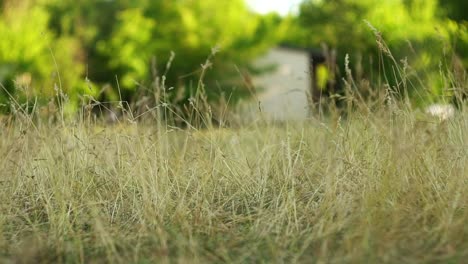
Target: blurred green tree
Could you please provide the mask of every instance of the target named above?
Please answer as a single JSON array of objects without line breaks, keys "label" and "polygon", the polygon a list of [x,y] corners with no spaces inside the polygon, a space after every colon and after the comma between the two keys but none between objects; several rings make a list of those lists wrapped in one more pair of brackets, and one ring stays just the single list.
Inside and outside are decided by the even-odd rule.
[{"label": "blurred green tree", "polygon": [[[51,27],[57,34],[77,37],[82,45],[83,62],[86,66],[86,75],[93,82],[111,84],[114,88],[107,91],[106,97],[117,99],[115,75],[119,78],[122,98],[129,101],[139,88],[149,88],[157,75],[165,75],[165,84],[175,88],[172,93],[177,93],[182,100],[187,99],[196,87],[202,71],[200,65],[205,63],[214,47],[220,47],[220,52],[210,60],[214,67],[207,67],[204,75],[207,93],[210,100],[214,100],[221,93],[234,93],[234,98],[247,94],[239,82],[240,76],[235,67],[248,67],[249,62],[259,54],[277,42],[281,33],[279,19],[273,15],[262,16],[251,13],[243,0],[234,0],[226,2],[213,0],[195,1],[190,0],[170,1],[126,0],[100,1],[84,0],[79,2],[68,0],[52,0],[47,3],[52,16]],[[173,53],[175,57],[170,67],[166,72],[167,64]]]},{"label": "blurred green tree", "polygon": [[[281,19],[275,15],[262,16],[250,12],[243,0],[233,0],[226,2],[214,0],[195,1],[191,0],[164,0],[158,1],[140,0],[1,0],[0,33],[3,37],[0,53],[0,81],[13,95],[19,86],[15,82],[17,76],[31,76],[32,81],[28,87],[44,98],[55,94],[60,87],[67,94],[75,106],[84,95],[101,96],[97,99],[118,99],[117,78],[120,86],[122,99],[130,101],[142,90],[152,92],[155,77],[164,75],[166,88],[176,87],[169,92],[172,99],[186,102],[198,85],[198,80],[203,77],[208,100],[216,100],[220,94],[233,95],[233,100],[249,93],[242,83],[244,70],[250,68],[249,62],[278,41],[285,28],[281,26]],[[9,99],[4,90],[0,96],[5,103]],[[169,60],[173,64],[166,70]],[[213,51],[220,51],[213,57]]]},{"label": "blurred green tree", "polygon": [[[338,0],[334,1],[306,0],[301,4],[299,14],[295,20],[295,26],[294,33],[285,41],[305,47],[319,47],[324,43],[330,48],[337,50],[338,54],[337,62],[340,67],[343,78],[346,53],[350,55],[350,66],[356,79],[368,78],[375,82],[385,81],[401,93],[409,93],[418,102],[419,88],[422,84],[419,79],[428,79],[432,81],[424,82],[431,87],[423,87],[440,96],[444,87],[440,84],[439,65],[444,61],[443,52],[452,52],[450,45],[451,34],[459,28],[449,20],[439,15],[439,6],[437,0],[384,0],[380,1],[370,0],[359,1],[353,0]],[[410,81],[402,83],[402,78]]]},{"label": "blurred green tree", "polygon": [[467,14],[468,6],[468,2],[464,0],[439,0],[439,3],[442,9],[442,15],[446,15],[451,19],[458,22],[468,21],[468,12]]},{"label": "blurred green tree", "polygon": [[[211,59],[212,67],[205,69],[204,75],[207,93],[210,99],[214,99],[223,92],[232,93],[239,96],[245,93],[240,84],[234,82],[240,74],[236,72],[236,65],[240,67],[246,66],[250,60],[276,42],[279,31],[272,30],[279,24],[270,17],[263,17],[250,13],[243,0],[235,0],[227,2],[213,0],[197,1],[186,1],[170,1],[149,2],[129,9],[124,9],[117,14],[117,24],[110,39],[99,42],[98,47],[100,51],[110,57],[110,69],[120,73],[123,87],[132,93],[138,87],[135,82],[148,81],[156,76],[150,76],[149,64],[152,57],[156,58],[156,68],[165,75],[168,85],[177,87],[174,92],[178,89],[184,89],[184,99],[188,98],[193,91],[203,71],[200,65],[205,63],[215,47],[219,47],[221,52]],[[176,55],[170,68],[166,72],[166,63],[170,60],[171,52]],[[231,89],[237,86],[238,90]]]},{"label": "blurred green tree", "polygon": [[44,7],[31,0],[3,0],[0,4],[0,34],[3,38],[0,42],[0,82],[3,86],[0,90],[0,101],[2,105],[1,111],[11,111],[11,105],[7,103],[13,98],[19,103],[25,102],[29,99],[36,97],[40,100],[46,100],[64,91],[72,101],[76,101],[78,94],[86,89],[81,77],[83,66],[74,62],[79,43],[74,38],[64,37],[59,37],[49,30],[48,25],[50,16]]}]

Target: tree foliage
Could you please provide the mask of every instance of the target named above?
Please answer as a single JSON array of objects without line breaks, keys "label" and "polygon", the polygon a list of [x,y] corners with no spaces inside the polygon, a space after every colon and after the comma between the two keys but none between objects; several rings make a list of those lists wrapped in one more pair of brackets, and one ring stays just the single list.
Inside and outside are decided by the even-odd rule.
[{"label": "tree foliage", "polygon": [[[349,54],[355,73],[365,75],[360,77],[371,78],[370,74],[377,72],[376,76],[383,78],[393,86],[398,86],[403,76],[400,76],[403,70],[408,70],[404,78],[414,78],[413,82],[418,82],[417,78],[424,78],[431,79],[432,87],[425,87],[437,94],[441,93],[444,85],[440,83],[440,63],[447,63],[448,54],[453,54],[463,48],[456,49],[453,45],[454,39],[466,34],[466,29],[461,25],[442,16],[441,10],[438,0],[384,0],[380,1],[370,0],[358,1],[354,0],[318,1],[308,0],[301,4],[299,14],[295,20],[295,34],[290,35],[287,41],[305,47],[319,47],[322,43],[338,51],[338,63],[341,67],[341,72],[344,72],[345,55]],[[411,87],[408,93],[418,93],[419,84]],[[468,43],[464,40],[458,43],[462,46]],[[409,65],[413,68],[403,69]]]},{"label": "tree foliage", "polygon": [[[42,98],[54,96],[63,88],[70,98],[75,98],[80,91],[84,89],[84,83],[80,80],[83,69],[83,65],[75,63],[76,52],[79,44],[74,38],[64,36],[60,37],[49,30],[48,25],[50,15],[42,5],[34,5],[34,1],[3,1],[1,10],[0,31],[2,38],[0,42],[0,82],[2,86],[0,93],[0,98],[4,111],[11,107],[6,104],[12,97],[23,103],[25,96],[38,96]],[[15,93],[15,87],[22,90],[21,96]]]},{"label": "tree foliage", "polygon": [[466,12],[468,9],[468,2],[464,0],[448,0],[450,1],[439,0],[439,4],[440,4],[442,10],[441,11],[442,15],[447,15],[449,18],[454,20],[458,22],[468,22],[468,13]]},{"label": "tree foliage", "polygon": [[[241,96],[244,92],[240,83],[242,69],[249,66],[249,61],[276,43],[280,32],[277,28],[281,21],[275,15],[261,16],[251,12],[243,0],[222,1],[212,0],[199,1],[185,0],[174,1],[170,0],[155,1],[141,0],[85,0],[81,1],[65,0],[3,0],[1,6],[3,11],[0,17],[0,33],[9,40],[1,43],[0,60],[2,67],[0,81],[13,93],[16,84],[8,80],[14,80],[15,76],[24,72],[35,77],[31,88],[38,91],[45,87],[52,93],[55,81],[48,78],[52,72],[59,72],[62,79],[60,84],[75,102],[87,94],[96,96],[99,89],[103,98],[116,98],[118,85],[121,90],[122,99],[131,100],[139,89],[150,88],[156,75],[165,75],[165,85],[177,88],[173,91],[182,94],[181,100],[187,100],[201,75],[202,66],[215,48],[221,51],[214,57],[210,57],[212,66],[205,69],[204,75],[207,93],[212,100],[221,92],[233,93],[234,97]],[[170,68],[166,70],[166,66],[173,55]],[[100,89],[105,86],[111,89]]]},{"label": "tree foliage", "polygon": [[[156,58],[156,67],[160,72],[164,72],[168,83],[172,86],[183,86],[187,97],[191,91],[190,82],[194,83],[200,77],[202,65],[215,47],[219,47],[222,51],[211,60],[214,65],[206,75],[209,95],[217,95],[220,87],[215,87],[215,81],[221,85],[221,90],[229,89],[234,84],[223,82],[231,77],[239,74],[235,72],[235,65],[244,66],[257,55],[276,42],[278,33],[272,30],[276,23],[268,17],[262,17],[250,13],[243,1],[238,0],[226,2],[211,0],[204,1],[178,1],[144,2],[126,6],[116,13],[116,22],[110,38],[97,42],[98,51],[110,58],[108,67],[121,75],[124,90],[133,91],[139,86],[134,83],[151,80],[149,67],[151,58]],[[176,54],[171,66],[166,73],[166,66],[172,54]]]},{"label": "tree foliage", "polygon": [[[465,1],[417,0],[334,0],[304,0],[297,16],[282,18],[275,14],[259,15],[250,11],[244,0],[221,1],[217,0],[158,0],[0,0],[0,82],[4,88],[0,90],[0,103],[5,104],[11,96],[24,101],[35,96],[45,98],[64,92],[75,105],[87,96],[99,97],[104,100],[130,100],[143,92],[153,92],[156,77],[164,75],[164,83],[171,99],[183,103],[187,101],[199,84],[198,79],[204,78],[204,87],[209,100],[216,100],[220,94],[232,95],[235,99],[247,94],[242,76],[246,71],[255,72],[249,63],[280,40],[307,48],[318,47],[323,43],[338,50],[338,65],[344,65],[345,54],[350,54],[355,73],[362,73],[364,78],[371,78],[363,73],[381,73],[394,84],[398,83],[393,64],[404,67],[400,60],[408,61],[413,72],[422,72],[423,78],[432,78],[433,90],[438,94],[443,85],[438,74],[440,61],[450,66],[456,56],[464,70],[468,64],[468,38],[466,17],[463,12]],[[395,56],[394,61],[382,59],[382,51],[375,42],[375,34],[381,36]],[[452,54],[459,54],[448,61],[443,59]],[[445,57],[434,51],[445,51]]]}]

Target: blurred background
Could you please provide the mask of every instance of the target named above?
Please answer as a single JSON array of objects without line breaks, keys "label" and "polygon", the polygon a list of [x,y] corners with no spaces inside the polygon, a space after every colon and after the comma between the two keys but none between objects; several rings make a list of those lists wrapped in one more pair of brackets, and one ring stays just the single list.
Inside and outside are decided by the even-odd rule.
[{"label": "blurred background", "polygon": [[[372,96],[372,90],[389,88],[409,96],[416,105],[453,98],[457,88],[466,91],[466,69],[468,65],[468,1],[461,0],[242,0],[54,0],[0,0],[0,112],[11,112],[11,98],[20,103],[34,102],[45,105],[59,95],[68,101],[68,111],[75,111],[92,100],[107,101],[126,101],[141,105],[148,104],[155,89],[159,89],[165,101],[177,105],[188,104],[201,85],[208,101],[234,105],[243,98],[257,100],[264,95],[265,109],[281,105],[278,98],[293,94],[286,104],[297,104],[300,110],[322,97],[339,98],[346,80],[352,80],[356,89],[367,88],[361,95]],[[295,110],[294,115],[305,115],[299,110]]]}]

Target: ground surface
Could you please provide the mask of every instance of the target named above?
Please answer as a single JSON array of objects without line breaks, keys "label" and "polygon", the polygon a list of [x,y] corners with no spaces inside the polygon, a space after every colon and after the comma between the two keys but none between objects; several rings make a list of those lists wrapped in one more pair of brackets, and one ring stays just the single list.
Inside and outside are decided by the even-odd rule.
[{"label": "ground surface", "polygon": [[44,262],[85,263],[163,263],[167,262],[194,263],[296,262],[307,263],[461,263],[468,258],[468,145],[468,114],[459,112],[452,120],[442,122],[403,111],[386,112],[369,115],[361,114],[341,119],[309,120],[305,123],[284,123],[280,125],[261,123],[228,129],[197,130],[180,130],[163,126],[128,124],[108,126],[84,124],[31,125],[25,120],[3,125],[0,131],[0,201],[0,263],[39,263]]}]

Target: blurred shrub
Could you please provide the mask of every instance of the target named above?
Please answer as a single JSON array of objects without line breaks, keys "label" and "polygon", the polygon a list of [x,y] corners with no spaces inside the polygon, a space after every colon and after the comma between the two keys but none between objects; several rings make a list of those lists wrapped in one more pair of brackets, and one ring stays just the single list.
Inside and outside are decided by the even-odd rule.
[{"label": "blurred shrub", "polygon": [[[62,88],[75,109],[85,94],[104,100],[131,100],[145,92],[152,93],[156,86],[161,87],[161,78],[155,86],[156,77],[165,76],[164,83],[166,88],[173,87],[171,98],[185,103],[197,87],[200,78],[204,77],[204,87],[209,100],[216,100],[220,94],[231,95],[233,100],[248,94],[242,81],[245,70],[249,68],[250,61],[276,43],[281,33],[280,20],[276,15],[262,16],[251,13],[243,0],[221,1],[213,0],[195,1],[185,0],[177,1],[117,0],[113,1],[97,0],[2,0],[0,4],[0,33],[2,37],[0,56],[0,81],[12,96],[20,96],[16,78],[20,76],[29,91],[28,96],[46,98],[55,95]],[[0,97],[4,104],[8,101],[9,95],[3,90]],[[31,82],[25,82],[27,76],[31,76]],[[220,51],[214,58],[213,51]],[[117,92],[118,85],[122,93]],[[209,56],[210,62],[206,63]]]},{"label": "blurred shrub", "polygon": [[2,86],[0,93],[1,111],[6,112],[10,111],[10,100],[12,96],[19,103],[25,103],[28,99],[32,100],[36,97],[40,100],[46,100],[51,98],[61,91],[65,92],[72,101],[76,101],[79,94],[85,92],[85,86],[82,80],[83,65],[75,62],[79,48],[79,44],[74,38],[54,35],[48,28],[50,16],[43,6],[34,4],[30,1],[3,1],[0,20],[0,34],[3,38],[0,42],[0,82]]},{"label": "blurred shrub", "polygon": [[[103,93],[106,98],[117,99],[117,75],[123,100],[130,100],[142,91],[154,89],[155,77],[164,75],[166,88],[173,87],[173,99],[176,97],[185,102],[196,87],[202,75],[202,66],[209,56],[213,67],[206,67],[203,77],[209,100],[215,100],[221,93],[232,94],[234,98],[239,98],[247,94],[241,82],[242,77],[237,68],[248,68],[251,60],[277,42],[281,31],[279,18],[274,16],[262,16],[251,13],[248,9],[243,0],[221,1],[212,0],[196,1],[185,0],[179,1],[152,1],[138,0],[94,1],[86,0],[78,2],[67,0],[61,1],[49,2],[49,9],[55,18],[52,24],[53,30],[62,34],[66,32],[79,38],[86,54],[85,63],[89,65],[87,73],[90,80],[100,84],[109,84],[112,88]],[[220,51],[214,58],[210,56],[215,47],[219,47]]]},{"label": "blurred shrub", "polygon": [[[345,55],[350,54],[350,67],[357,80],[368,79],[375,83],[387,83],[396,91],[403,94],[408,94],[418,103],[436,98],[445,93],[452,87],[447,82],[446,75],[453,71],[453,60],[458,53],[462,58],[466,54],[464,50],[468,43],[464,37],[466,33],[465,27],[444,17],[437,0],[384,0],[380,1],[370,0],[363,1],[349,0],[338,0],[334,1],[304,1],[300,7],[299,15],[294,20],[294,34],[289,35],[286,41],[304,47],[319,46],[324,43],[331,49],[336,49],[338,53],[337,62],[340,66],[341,76],[344,77]],[[434,98],[422,98],[420,89],[426,89],[432,92]],[[465,69],[468,64],[464,64]]]},{"label": "blurred shrub", "polygon": [[[346,54],[350,54],[350,65],[357,80],[368,79],[373,83],[387,82],[397,90],[421,101],[418,90],[422,87],[433,92],[434,97],[448,93],[451,87],[462,87],[466,84],[465,71],[467,66],[468,42],[466,18],[460,10],[465,1],[451,0],[449,4],[436,0],[369,0],[303,1],[298,16],[282,18],[275,14],[263,15],[254,14],[248,9],[244,0],[219,1],[167,0],[152,1],[146,0],[0,0],[0,81],[5,89],[0,89],[0,101],[4,106],[11,96],[22,102],[37,98],[50,98],[63,90],[70,100],[72,110],[88,95],[101,100],[122,100],[131,101],[165,88],[166,99],[172,103],[185,104],[201,85],[209,101],[219,100],[220,94],[229,97],[231,102],[249,95],[249,73],[258,72],[249,64],[252,60],[282,39],[286,42],[307,48],[318,47],[323,43],[338,50],[338,64],[344,68]],[[331,72],[328,76],[337,76]]]}]

